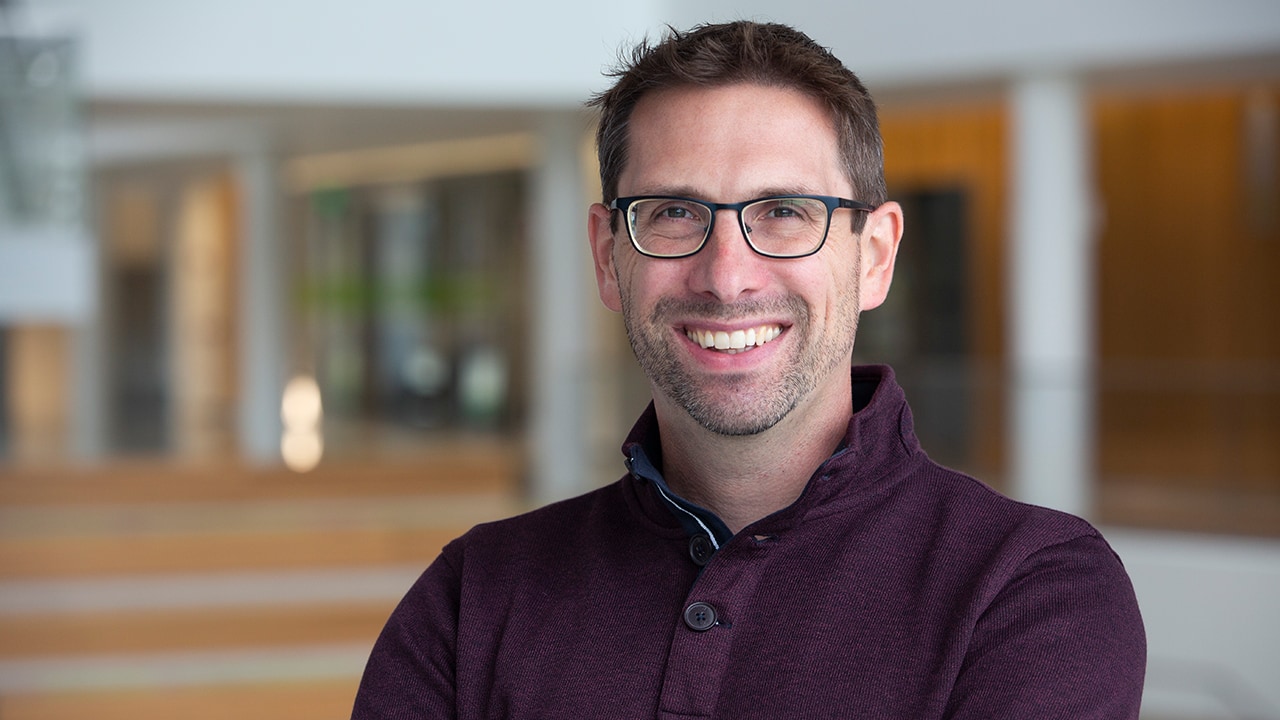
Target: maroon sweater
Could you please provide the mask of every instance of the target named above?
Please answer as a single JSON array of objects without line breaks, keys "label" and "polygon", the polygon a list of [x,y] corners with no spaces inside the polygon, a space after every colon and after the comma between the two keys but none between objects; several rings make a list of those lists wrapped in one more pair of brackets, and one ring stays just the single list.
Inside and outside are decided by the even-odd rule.
[{"label": "maroon sweater", "polygon": [[[854,393],[871,399],[853,416],[843,446],[817,470],[796,503],[747,527],[712,551],[683,528],[647,462],[632,463],[633,473],[605,488],[519,517],[477,527],[446,547],[396,609],[372,651],[352,718],[548,718],[710,718],[1037,719],[1137,718],[1144,673],[1145,637],[1132,587],[1118,558],[1094,528],[1076,517],[1011,501],[972,479],[932,463],[919,447],[903,392],[886,368],[856,368]],[[658,458],[658,428],[650,408],[628,438],[632,456]]]}]

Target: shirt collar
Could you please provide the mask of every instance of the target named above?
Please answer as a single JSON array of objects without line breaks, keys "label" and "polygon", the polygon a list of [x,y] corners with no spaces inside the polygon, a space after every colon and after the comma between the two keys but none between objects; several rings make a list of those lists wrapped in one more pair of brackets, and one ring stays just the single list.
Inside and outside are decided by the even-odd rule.
[{"label": "shirt collar", "polygon": [[643,444],[638,442],[627,442],[623,449],[627,456],[625,462],[628,470],[635,478],[652,483],[667,507],[690,536],[705,534],[711,541],[713,547],[717,550],[731,538],[733,534],[722,520],[713,512],[681,497],[671,489],[651,459]]},{"label": "shirt collar", "polygon": [[[903,390],[897,383],[890,367],[873,365],[852,367],[852,416],[841,444],[832,457],[819,468],[798,500],[789,509],[774,514],[774,525],[800,522],[806,515],[837,509],[831,503],[852,500],[849,492],[900,476],[907,460],[920,452]],[[652,485],[656,489],[657,503],[666,507],[688,535],[706,534],[719,548],[733,536],[726,524],[711,511],[682,498],[672,491],[659,470],[662,464],[660,431],[652,402],[633,427],[622,447],[630,475],[638,481]]]}]

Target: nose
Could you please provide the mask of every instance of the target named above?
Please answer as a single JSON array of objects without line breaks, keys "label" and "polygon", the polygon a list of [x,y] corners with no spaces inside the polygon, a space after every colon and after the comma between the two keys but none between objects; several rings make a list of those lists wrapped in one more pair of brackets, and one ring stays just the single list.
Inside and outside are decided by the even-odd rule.
[{"label": "nose", "polygon": [[712,296],[721,303],[730,304],[755,291],[762,289],[765,279],[764,271],[767,260],[753,251],[744,236],[741,224],[735,211],[726,209],[718,211],[711,234],[703,248],[689,259],[692,264],[688,279],[690,290],[699,294]]}]

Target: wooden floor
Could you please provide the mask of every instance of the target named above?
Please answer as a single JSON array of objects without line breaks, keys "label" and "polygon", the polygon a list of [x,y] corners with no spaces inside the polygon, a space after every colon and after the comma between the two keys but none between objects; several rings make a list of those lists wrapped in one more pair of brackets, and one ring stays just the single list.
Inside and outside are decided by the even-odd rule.
[{"label": "wooden floor", "polygon": [[[239,720],[347,719],[365,658],[384,621],[406,589],[446,543],[476,523],[523,511],[518,480],[522,465],[518,452],[504,444],[455,442],[407,462],[328,464],[307,475],[214,464],[186,465],[158,462],[118,462],[91,468],[0,468],[0,720],[122,720],[232,718]],[[1100,489],[1098,507],[1103,523],[1275,536],[1280,530],[1280,504],[1273,495],[1229,501],[1112,483]]]},{"label": "wooden floor", "polygon": [[347,718],[368,649],[399,598],[445,543],[479,522],[520,512],[518,454],[505,445],[471,441],[401,463],[329,465],[305,475],[224,465],[123,462],[95,468],[0,468],[0,716],[3,720],[292,719]]},{"label": "wooden floor", "polygon": [[61,720],[69,718],[88,720],[142,720],[146,719],[219,720],[259,718],[281,720],[321,720],[327,718],[348,718],[356,686],[355,677],[323,681],[214,684],[190,686],[17,695],[0,697],[0,717],[27,720]]}]

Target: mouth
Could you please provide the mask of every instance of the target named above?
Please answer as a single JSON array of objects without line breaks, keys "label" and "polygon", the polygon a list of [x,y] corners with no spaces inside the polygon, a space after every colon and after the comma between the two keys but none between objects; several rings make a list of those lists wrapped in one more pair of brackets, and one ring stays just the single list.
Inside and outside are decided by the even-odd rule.
[{"label": "mouth", "polygon": [[773,324],[728,331],[685,327],[684,332],[687,337],[702,348],[730,354],[750,351],[775,339],[783,332],[782,326]]}]

